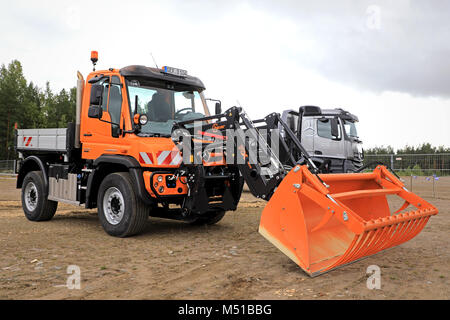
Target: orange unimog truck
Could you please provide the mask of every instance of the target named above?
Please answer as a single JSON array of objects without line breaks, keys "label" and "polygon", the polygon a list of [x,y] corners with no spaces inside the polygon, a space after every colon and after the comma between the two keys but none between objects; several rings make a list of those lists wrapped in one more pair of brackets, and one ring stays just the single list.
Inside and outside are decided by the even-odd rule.
[{"label": "orange unimog truck", "polygon": [[[16,147],[19,155],[17,187],[22,189],[22,204],[26,217],[33,221],[51,220],[60,201],[97,209],[104,230],[110,235],[124,237],[139,233],[144,227],[149,216],[183,220],[191,223],[210,224],[218,222],[227,211],[235,210],[240,199],[244,180],[254,196],[268,201],[261,215],[259,232],[310,275],[315,276],[405,242],[418,235],[432,216],[439,212],[436,208],[407,189],[399,177],[385,165],[379,165],[371,172],[329,174],[310,157],[296,135],[277,112],[253,122],[241,108],[233,107],[222,113],[220,103],[216,104],[215,116],[210,114],[203,93],[204,83],[182,70],[168,67],[160,69],[140,66],[91,72],[86,81],[78,74],[76,123],[57,129],[17,129]],[[404,200],[403,205],[393,208],[386,197],[394,195]],[[284,134],[281,139],[277,132],[281,125]],[[95,53],[91,58],[95,65],[98,57]]]},{"label": "orange unimog truck", "polygon": [[[19,155],[16,171],[18,175],[16,188],[22,188],[22,204],[26,217],[33,221],[50,220],[56,212],[58,201],[98,209],[101,224],[107,233],[114,236],[123,237],[139,233],[144,227],[149,215],[186,221],[197,224],[213,224],[221,220],[227,210],[235,210],[241,194],[243,181],[236,166],[219,164],[201,166],[202,178],[198,177],[199,172],[190,173],[192,183],[188,184],[186,170],[182,164],[182,156],[171,139],[173,122],[210,116],[204,93],[205,87],[198,78],[188,75],[186,71],[168,67],[160,69],[141,66],[129,66],[124,68],[95,71],[98,55],[94,51],[90,59],[94,62],[94,72],[90,73],[85,81],[78,72],[76,115],[76,123],[65,128],[51,129],[17,129],[16,149]],[[216,110],[220,113],[220,104],[216,104]]]}]

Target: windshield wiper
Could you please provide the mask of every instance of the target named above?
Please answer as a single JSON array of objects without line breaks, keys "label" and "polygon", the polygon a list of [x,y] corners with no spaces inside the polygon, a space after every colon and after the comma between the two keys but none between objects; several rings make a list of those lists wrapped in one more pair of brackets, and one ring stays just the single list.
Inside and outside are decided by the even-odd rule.
[{"label": "windshield wiper", "polygon": [[141,132],[137,134],[138,136],[145,137],[171,137],[171,135],[170,134],[154,133],[145,133]]}]

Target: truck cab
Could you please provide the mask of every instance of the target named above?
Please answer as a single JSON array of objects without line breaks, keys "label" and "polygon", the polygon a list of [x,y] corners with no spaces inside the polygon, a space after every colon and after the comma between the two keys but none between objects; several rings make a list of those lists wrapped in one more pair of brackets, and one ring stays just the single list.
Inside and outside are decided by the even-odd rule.
[{"label": "truck cab", "polygon": [[[91,208],[98,208],[100,220],[106,232],[114,236],[124,237],[139,233],[144,227],[148,216],[176,219],[198,224],[212,224],[221,220],[226,211],[235,210],[239,201],[243,183],[238,168],[220,161],[209,162],[205,160],[200,166],[189,166],[183,162],[183,154],[172,138],[172,131],[175,123],[209,117],[210,113],[204,94],[205,86],[198,78],[188,75],[187,71],[170,67],[154,68],[137,65],[122,68],[94,71],[89,74],[86,80],[78,72],[76,122],[69,124],[67,128],[45,129],[17,129],[17,150],[19,154],[17,187],[22,189],[22,201],[25,214],[29,220],[40,221],[52,219],[59,201]],[[220,112],[220,105],[216,106],[216,112]]]},{"label": "truck cab", "polygon": [[[302,106],[299,111],[289,110],[283,111],[282,118],[297,135],[298,138],[308,153],[313,157],[321,164],[325,164],[329,167],[329,172],[340,173],[354,172],[363,165],[363,155],[362,142],[359,138],[357,130],[358,117],[340,108],[332,109],[324,109],[314,106]],[[281,135],[283,135],[282,128]]]},{"label": "truck cab", "polygon": [[[177,121],[199,118],[211,115],[203,94],[205,87],[199,79],[191,76],[176,76],[165,71],[158,69],[141,66],[130,66],[120,69],[113,69],[91,73],[87,79],[81,110],[80,140],[82,145],[82,159],[96,159],[103,154],[116,154],[129,155],[140,161],[141,165],[145,167],[163,167],[180,165],[176,158],[169,161],[163,156],[169,153],[162,151],[173,151],[174,144],[171,138],[173,124]],[[140,115],[147,121],[139,121]],[[147,153],[148,157],[140,153]]]}]

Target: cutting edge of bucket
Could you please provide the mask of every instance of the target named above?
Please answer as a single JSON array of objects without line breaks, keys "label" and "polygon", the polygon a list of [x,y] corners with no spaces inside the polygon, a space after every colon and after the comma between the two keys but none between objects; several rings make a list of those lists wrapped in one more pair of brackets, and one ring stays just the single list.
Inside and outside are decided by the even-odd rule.
[{"label": "cutting edge of bucket", "polygon": [[[309,269],[301,265],[303,265],[294,253],[293,253],[284,245],[267,231],[264,227],[260,226],[258,232],[267,240],[271,243],[295,263],[306,273],[312,278],[352,264],[365,259],[371,256],[379,254],[381,251],[368,256],[365,256],[350,262],[327,269],[327,268],[314,272],[310,272]],[[390,248],[385,250],[392,249]]]},{"label": "cutting edge of bucket", "polygon": [[287,256],[298,265],[302,267],[305,271],[306,272],[308,272],[303,265],[303,264],[297,256],[286,246],[274,236],[271,235],[264,227],[260,225],[258,231],[259,233],[271,243],[283,253]]}]

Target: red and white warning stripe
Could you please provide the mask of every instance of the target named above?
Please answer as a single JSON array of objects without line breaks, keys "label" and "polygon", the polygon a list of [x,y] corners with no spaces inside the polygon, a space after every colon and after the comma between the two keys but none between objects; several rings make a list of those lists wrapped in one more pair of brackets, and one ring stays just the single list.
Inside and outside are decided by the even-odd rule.
[{"label": "red and white warning stripe", "polygon": [[152,162],[153,157],[151,153],[141,152],[139,154],[139,161],[140,163],[149,164],[153,164],[153,160]]},{"label": "red and white warning stripe", "polygon": [[139,162],[145,164],[154,164],[154,163],[158,165],[177,165],[181,164],[182,160],[182,157],[178,151],[174,151],[166,150],[164,151],[160,151],[156,153],[156,158],[157,156],[156,163],[154,161],[152,153],[140,152],[139,155]]},{"label": "red and white warning stripe", "polygon": [[25,146],[33,146],[30,144],[32,140],[32,137],[25,137],[24,135],[23,140],[24,147]]},{"label": "red and white warning stripe", "polygon": [[181,164],[182,160],[182,158],[179,152],[177,151],[171,151],[165,150],[167,151],[161,151],[157,153],[157,163],[160,165],[177,165]]}]

